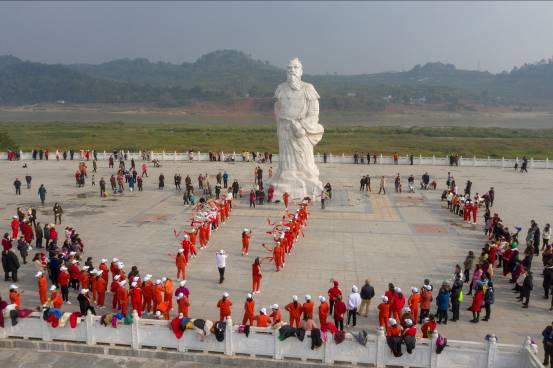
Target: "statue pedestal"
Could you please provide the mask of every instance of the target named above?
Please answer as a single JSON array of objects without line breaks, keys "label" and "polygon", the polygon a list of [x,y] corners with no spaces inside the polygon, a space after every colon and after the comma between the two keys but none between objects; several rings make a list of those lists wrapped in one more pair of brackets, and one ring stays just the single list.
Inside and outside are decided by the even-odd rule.
[{"label": "statue pedestal", "polygon": [[282,200],[282,196],[286,191],[290,196],[290,200],[300,200],[306,197],[310,197],[314,201],[320,201],[320,194],[323,189],[323,185],[318,177],[309,176],[308,173],[296,171],[290,171],[282,172],[278,171],[275,175],[267,181],[267,186],[273,186],[274,190],[274,200]]}]

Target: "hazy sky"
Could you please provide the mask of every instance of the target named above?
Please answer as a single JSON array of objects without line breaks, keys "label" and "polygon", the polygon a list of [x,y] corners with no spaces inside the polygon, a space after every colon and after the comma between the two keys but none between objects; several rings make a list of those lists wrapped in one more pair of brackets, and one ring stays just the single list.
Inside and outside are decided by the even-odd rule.
[{"label": "hazy sky", "polygon": [[238,49],[250,54],[256,59],[269,60],[272,64],[283,67],[292,56],[300,56],[307,73],[333,73],[350,74],[409,69],[415,64],[436,61],[455,63],[458,68],[487,70],[497,72],[525,63],[553,56],[553,3],[481,2],[260,2],[100,2],[0,2],[0,54],[12,54],[24,59],[52,63],[101,62],[124,57],[145,57],[155,61],[161,60],[174,62],[193,61],[203,54],[218,49]]}]

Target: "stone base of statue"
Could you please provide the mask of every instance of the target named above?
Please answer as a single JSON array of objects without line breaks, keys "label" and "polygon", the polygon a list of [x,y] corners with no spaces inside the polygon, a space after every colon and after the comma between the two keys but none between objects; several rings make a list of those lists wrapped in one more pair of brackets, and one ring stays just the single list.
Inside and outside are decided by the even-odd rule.
[{"label": "stone base of statue", "polygon": [[290,200],[297,200],[309,197],[314,201],[320,201],[320,194],[323,189],[323,185],[319,178],[318,171],[317,173],[313,173],[302,171],[278,171],[273,177],[268,180],[267,185],[273,186],[274,190],[273,200],[282,200],[282,196],[286,191],[290,196]]}]

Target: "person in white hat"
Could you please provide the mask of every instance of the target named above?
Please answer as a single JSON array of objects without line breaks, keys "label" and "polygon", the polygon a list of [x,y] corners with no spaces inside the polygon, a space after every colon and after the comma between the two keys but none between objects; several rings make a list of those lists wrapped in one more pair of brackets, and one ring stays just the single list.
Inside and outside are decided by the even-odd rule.
[{"label": "person in white hat", "polygon": [[225,278],[224,277],[226,265],[226,260],[228,256],[222,248],[219,252],[216,252],[216,264],[218,269],[219,275],[219,284],[223,283]]},{"label": "person in white hat", "polygon": [[177,269],[177,280],[181,280],[181,275],[183,280],[186,279],[186,275],[187,257],[184,253],[184,249],[180,248],[182,249],[179,249],[177,254],[175,258],[175,262]]},{"label": "person in white hat", "polygon": [[77,298],[79,302],[80,311],[82,315],[87,315],[88,311],[90,310],[90,311],[94,316],[96,313],[94,308],[91,304],[88,295],[89,290],[85,288],[81,289],[79,294]]},{"label": "person in white hat", "polygon": [[271,318],[272,322],[272,326],[274,326],[282,322],[282,317],[280,309],[278,304],[272,304],[271,307],[272,312],[271,313],[269,317]]},{"label": "person in white hat", "polygon": [[298,301],[298,296],[293,294],[292,298],[292,302],[288,304],[285,306],[285,310],[289,312],[289,321],[290,326],[294,327],[299,328],[300,318],[301,320],[302,307],[300,303]]},{"label": "person in white hat", "polygon": [[320,326],[322,326],[326,324],[329,312],[329,304],[324,296],[319,296],[320,305],[319,305],[318,309],[318,313]]},{"label": "person in white hat", "polygon": [[57,289],[56,285],[52,285],[49,290],[50,290],[50,296],[49,300],[50,306],[56,309],[60,309],[62,307],[63,301],[62,297],[60,293]]},{"label": "person in white hat", "polygon": [[251,239],[251,232],[248,228],[244,228],[243,232],[242,233],[242,256],[247,255],[248,255],[250,239]]},{"label": "person in white hat", "polygon": [[312,300],[311,295],[307,294],[304,297],[305,301],[302,306],[302,310],[303,316],[304,318],[313,319],[314,302]]},{"label": "person in white hat", "polygon": [[253,323],[255,315],[255,299],[254,301],[253,296],[251,293],[247,293],[246,298],[247,296],[244,306],[244,314],[242,322],[243,325],[249,324],[252,327]]},{"label": "person in white hat", "polygon": [[46,305],[47,301],[47,283],[46,276],[43,274],[44,273],[40,271],[35,274],[36,279],[37,277],[38,287],[39,297],[41,305]]},{"label": "person in white hat", "polygon": [[402,330],[395,318],[388,318],[388,324],[389,326],[386,332],[387,340],[389,346],[394,356],[398,357],[402,356],[401,350],[402,338]]},{"label": "person in white hat", "polygon": [[352,327],[356,327],[356,317],[358,309],[361,304],[361,298],[356,285],[353,285],[352,290],[348,297],[346,305],[347,313],[347,320],[346,327],[350,327],[350,322],[352,319]]},{"label": "person in white hat", "polygon": [[264,307],[259,310],[259,314],[256,316],[254,318],[257,327],[268,327],[271,321],[269,316],[267,315],[267,311]]},{"label": "person in white hat", "polygon": [[418,320],[418,316],[420,303],[420,294],[417,287],[411,287],[411,295],[408,300],[408,305],[411,311],[412,316],[412,320],[416,322]]},{"label": "person in white hat", "polygon": [[17,285],[13,284],[9,286],[9,296],[10,304],[15,304],[18,309],[21,305],[21,295],[19,291],[18,292],[19,287]]},{"label": "person in white hat", "polygon": [[229,294],[226,292],[224,292],[221,299],[217,302],[217,308],[219,308],[220,316],[220,321],[222,321],[226,320],[226,318],[231,316],[231,310],[232,302],[229,298]]},{"label": "person in white hat", "polygon": [[378,305],[379,317],[379,326],[384,328],[386,330],[388,326],[388,320],[390,316],[390,305],[388,297],[384,295],[384,296],[381,297],[382,302]]}]

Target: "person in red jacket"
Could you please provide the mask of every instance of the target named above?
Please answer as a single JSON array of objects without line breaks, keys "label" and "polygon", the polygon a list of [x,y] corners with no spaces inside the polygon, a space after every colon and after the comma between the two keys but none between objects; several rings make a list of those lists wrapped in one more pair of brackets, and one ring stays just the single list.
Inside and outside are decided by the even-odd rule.
[{"label": "person in red jacket", "polygon": [[249,229],[245,228],[242,233],[242,256],[247,255],[248,255],[250,238],[251,238],[251,232]]},{"label": "person in red jacket", "polygon": [[142,315],[142,290],[138,286],[137,282],[132,282],[131,285],[130,295],[132,310],[136,310],[140,318]]},{"label": "person in red jacket", "polygon": [[473,298],[473,301],[471,306],[470,309],[471,310],[473,315],[473,319],[470,321],[473,323],[478,323],[479,321],[480,313],[482,306],[484,297],[483,286],[482,284],[478,283],[477,286],[477,290]]},{"label": "person in red jacket", "polygon": [[70,283],[71,287],[75,290],[79,289],[80,280],[80,276],[81,272],[79,268],[79,264],[77,260],[73,259],[69,268],[70,279]]},{"label": "person in red jacket", "polygon": [[186,273],[185,271],[187,263],[187,258],[184,254],[184,249],[179,249],[176,258],[177,276],[177,280],[180,280],[181,274],[182,276],[182,280],[186,280]]},{"label": "person in red jacket", "polygon": [[176,297],[178,308],[178,312],[184,316],[182,317],[188,317],[189,315],[189,311],[190,303],[188,297],[183,293],[179,293]]},{"label": "person in red jacket", "polygon": [[334,302],[334,309],[333,314],[335,325],[338,329],[339,328],[342,332],[344,328],[344,323],[343,323],[345,312],[346,314],[346,306],[344,302],[342,300],[342,295],[338,295],[335,301]]},{"label": "person in red jacket", "polygon": [[281,245],[279,241],[277,243],[273,250],[273,259],[275,263],[276,268],[276,272],[279,272],[281,267],[283,267],[284,263],[283,261],[284,257],[284,250]]},{"label": "person in red jacket", "polygon": [[298,298],[295,294],[292,297],[292,302],[288,304],[285,306],[285,310],[289,312],[290,321],[289,322],[290,326],[294,327],[299,328],[300,318],[301,320],[302,309],[302,305],[298,302]]},{"label": "person in red jacket", "polygon": [[97,305],[100,309],[104,308],[105,300],[105,296],[107,289],[107,282],[104,276],[105,271],[101,270],[97,271],[96,283],[97,301]]},{"label": "person in red jacket", "polygon": [[252,293],[255,294],[260,293],[260,284],[262,277],[262,273],[261,268],[260,261],[259,257],[257,257],[252,265]]},{"label": "person in red jacket", "polygon": [[125,315],[128,313],[128,309],[129,293],[126,287],[127,280],[124,280],[120,282],[120,286],[117,290],[117,297],[119,305],[119,309],[121,313]]},{"label": "person in red jacket", "polygon": [[222,297],[217,303],[217,308],[219,308],[220,314],[220,321],[225,321],[227,317],[231,317],[231,310],[232,302],[229,298],[229,294],[226,292],[224,292]]},{"label": "person in red jacket", "polygon": [[146,275],[144,278],[144,282],[142,292],[143,297],[143,301],[142,310],[147,314],[151,313],[152,309],[152,305],[154,289],[154,285],[152,281],[151,280],[151,275]]},{"label": "person in red jacket", "polygon": [[117,293],[120,286],[119,280],[120,276],[116,275],[113,280],[110,287],[110,291],[112,294],[112,308],[115,309],[119,309],[119,305]]},{"label": "person in red jacket", "polygon": [[12,239],[17,239],[19,231],[19,220],[17,215],[14,215],[12,220],[11,223],[12,235]]},{"label": "person in red jacket", "polygon": [[12,241],[9,235],[9,233],[5,233],[3,238],[2,239],[2,244],[3,250],[7,251],[8,250],[12,248]]},{"label": "person in red jacket", "polygon": [[403,294],[401,289],[398,287],[395,288],[395,293],[393,301],[392,300],[391,310],[393,310],[393,317],[396,321],[400,321],[401,319],[400,318],[402,314],[402,311],[405,305],[405,298]]},{"label": "person in red jacket", "polygon": [[50,224],[50,242],[52,242],[55,244],[57,244],[58,236],[57,230],[55,228],[55,224]]},{"label": "person in red jacket", "polygon": [[251,326],[253,325],[255,310],[255,302],[251,293],[247,293],[247,298],[244,305],[244,315],[242,320],[242,324],[244,325],[248,324]]},{"label": "person in red jacket", "polygon": [[278,304],[275,304],[271,305],[272,312],[270,316],[269,316],[272,320],[272,326],[274,326],[282,322],[282,317],[280,309]]},{"label": "person in red jacket", "polygon": [[332,280],[333,284],[333,288],[332,286],[328,291],[328,297],[330,309],[330,312],[332,315],[333,311],[334,304],[338,296],[342,296],[342,292],[340,288],[339,287],[339,282],[336,280]]},{"label": "person in red jacket", "polygon": [[41,305],[45,305],[47,301],[47,282],[46,277],[43,273],[44,272],[37,272],[35,276],[37,278],[39,295]]},{"label": "person in red jacket", "polygon": [[329,311],[329,305],[326,301],[326,298],[323,296],[319,296],[320,304],[318,308],[318,312],[320,324],[320,326],[322,326],[326,325],[328,315]]},{"label": "person in red jacket", "polygon": [[32,227],[28,220],[24,220],[23,224],[22,225],[22,231],[25,241],[29,244],[31,243],[34,238],[33,228]]},{"label": "person in red jacket", "polygon": [[68,298],[69,290],[69,285],[70,275],[69,275],[67,267],[61,265],[60,270],[61,271],[58,275],[57,283],[60,285],[62,296],[63,301],[67,303],[67,304],[71,304],[71,303]]}]

